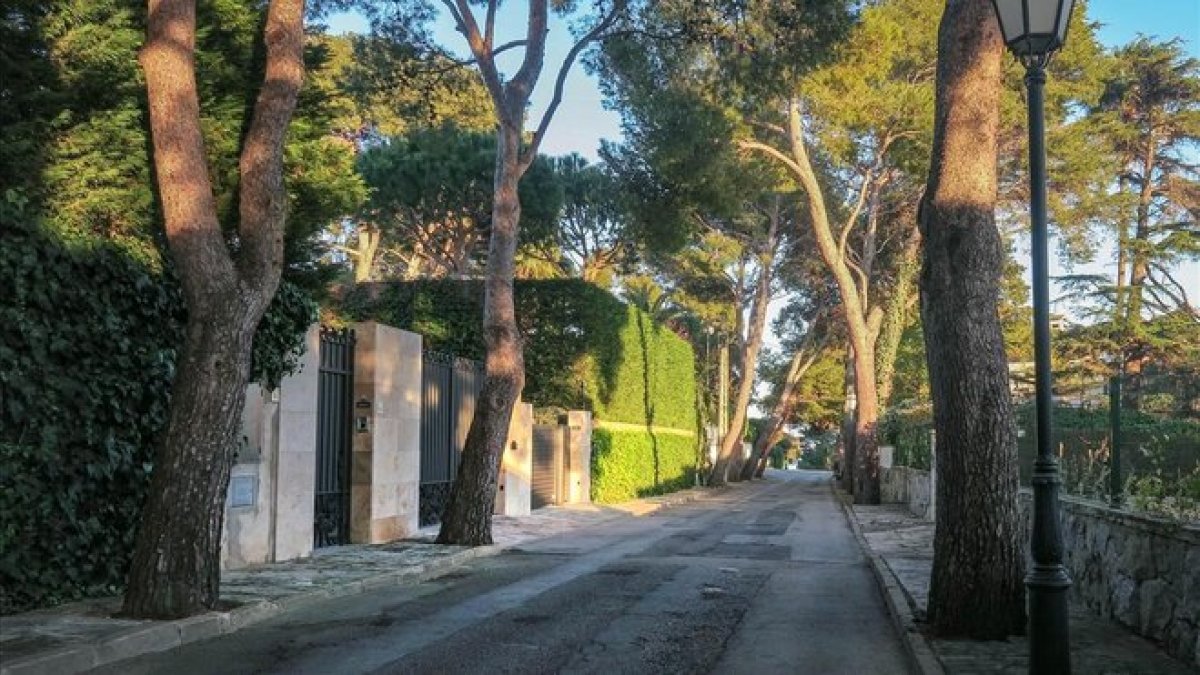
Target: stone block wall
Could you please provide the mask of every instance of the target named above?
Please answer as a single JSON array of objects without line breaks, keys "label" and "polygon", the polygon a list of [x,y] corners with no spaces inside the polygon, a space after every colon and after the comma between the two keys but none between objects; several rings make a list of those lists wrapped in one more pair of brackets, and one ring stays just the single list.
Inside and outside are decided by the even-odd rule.
[{"label": "stone block wall", "polygon": [[531,510],[533,461],[532,442],[534,421],[532,404],[518,401],[515,405],[510,423],[509,434],[505,445],[498,485],[494,513],[500,515],[516,516],[529,515]]},{"label": "stone block wall", "polygon": [[910,512],[917,516],[930,520],[934,519],[934,502],[932,498],[932,483],[929,472],[902,466],[881,469],[881,502],[906,504]]},{"label": "stone block wall", "polygon": [[412,535],[418,528],[418,505],[420,473],[420,450],[422,339],[420,335],[373,322],[355,324],[356,343],[354,392],[355,406],[355,428],[351,466],[351,541],[355,543],[382,543]]},{"label": "stone block wall", "polygon": [[565,500],[568,503],[590,503],[590,487],[593,420],[591,411],[569,411],[567,415],[568,435]]},{"label": "stone block wall", "polygon": [[[1118,622],[1135,632],[1162,645],[1177,657],[1200,667],[1200,525],[1178,523],[1108,507],[1102,504],[1064,496],[1060,501],[1066,566],[1072,578],[1072,602]],[[1028,520],[1032,496],[1025,491],[1022,495],[1023,511]]]},{"label": "stone block wall", "polygon": [[262,389],[258,384],[252,384],[247,389],[242,431],[243,444],[239,448],[235,465],[232,470],[227,502],[222,547],[222,565],[230,569],[252,564],[268,562],[272,559],[271,530],[274,521],[273,496],[275,488],[275,470],[278,447],[276,440],[278,432],[278,404],[273,393]]},{"label": "stone block wall", "polygon": [[[1064,496],[1060,500],[1065,563],[1072,579],[1071,602],[1124,625],[1136,633],[1160,644],[1175,656],[1200,667],[1200,524],[1179,523],[1109,507],[1100,503]],[[914,514],[934,520],[929,473],[905,467],[883,469],[882,484],[883,502],[906,503]],[[1021,499],[1027,557],[1032,495],[1023,489]]]}]

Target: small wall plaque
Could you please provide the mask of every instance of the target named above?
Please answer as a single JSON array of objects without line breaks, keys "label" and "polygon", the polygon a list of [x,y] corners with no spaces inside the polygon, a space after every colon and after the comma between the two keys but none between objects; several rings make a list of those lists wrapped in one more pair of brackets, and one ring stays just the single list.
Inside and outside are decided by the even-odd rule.
[{"label": "small wall plaque", "polygon": [[240,507],[253,507],[256,503],[257,481],[256,476],[244,475],[242,476],[234,476],[231,478],[230,497],[230,506],[235,508]]}]

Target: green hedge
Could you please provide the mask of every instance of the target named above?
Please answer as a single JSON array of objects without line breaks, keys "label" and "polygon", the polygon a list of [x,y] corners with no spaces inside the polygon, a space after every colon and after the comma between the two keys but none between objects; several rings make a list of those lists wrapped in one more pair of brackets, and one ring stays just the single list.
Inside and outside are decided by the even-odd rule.
[{"label": "green hedge", "polygon": [[[539,409],[591,409],[597,420],[692,431],[692,436],[645,431],[597,429],[593,451],[593,498],[597,501],[619,501],[691,486],[698,451],[696,378],[692,345],[633,306],[628,306],[603,289],[579,280],[518,281],[515,288],[518,322],[525,340],[526,382],[523,398]],[[485,354],[479,328],[482,311],[482,283],[475,281],[432,280],[361,285],[345,294],[335,311],[345,320],[373,320],[422,334],[428,347],[479,360]]]},{"label": "green hedge", "polygon": [[[696,388],[691,344],[601,288],[577,279],[561,280],[518,280],[515,287],[518,322],[525,341],[526,383],[522,398],[539,408],[588,409],[604,420],[694,430],[696,426]],[[483,291],[480,281],[424,280],[420,281],[362,284],[345,293],[332,310],[344,321],[373,320],[424,335],[427,348],[481,360],[485,351],[480,331]]]},{"label": "green hedge", "polygon": [[640,431],[597,428],[593,433],[592,478],[591,499],[597,503],[616,503],[647,496],[666,493],[690,487],[694,484],[697,453],[695,438],[681,435]]},{"label": "green hedge", "polygon": [[[40,227],[12,192],[0,201],[0,228],[5,234],[0,252],[0,613],[91,595],[112,593],[122,587],[152,464],[155,441],[166,422],[177,347],[182,339],[184,311],[176,282],[126,249],[105,242],[66,241]],[[291,357],[315,311],[311,301],[300,290],[283,290],[256,337],[256,375],[273,381],[290,367]]]},{"label": "green hedge", "polygon": [[[1126,411],[1122,415],[1122,470],[1135,489],[1139,484],[1157,481],[1165,492],[1173,492],[1200,505],[1200,422]],[[1059,457],[1066,491],[1085,496],[1108,496],[1107,452],[1110,423],[1108,409],[1083,409],[1061,406],[1054,409],[1052,446]],[[1036,455],[1035,410],[1032,402],[1017,407],[1017,422],[1023,433],[1018,441],[1022,483],[1030,481],[1033,461]]]},{"label": "green hedge", "polygon": [[[1129,412],[1122,414],[1122,469],[1132,505],[1140,509],[1174,517],[1194,517],[1200,510],[1200,422]],[[1108,454],[1110,422],[1108,409],[1087,409],[1059,406],[1053,410],[1053,436],[1051,445],[1059,459],[1065,492],[1085,497],[1107,498],[1110,492]],[[895,464],[926,469],[929,465],[929,431],[933,425],[929,407],[889,411],[881,422],[881,440],[895,446]],[[1028,402],[1016,406],[1018,464],[1022,484],[1029,485],[1036,452],[1035,404]]]}]

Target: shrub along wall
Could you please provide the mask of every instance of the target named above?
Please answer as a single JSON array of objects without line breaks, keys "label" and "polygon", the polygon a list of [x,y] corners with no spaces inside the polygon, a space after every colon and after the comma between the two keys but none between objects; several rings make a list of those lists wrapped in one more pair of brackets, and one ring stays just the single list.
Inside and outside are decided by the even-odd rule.
[{"label": "shrub along wall", "polygon": [[[182,338],[183,308],[177,286],[169,277],[128,250],[109,243],[65,241],[36,225],[18,201],[0,199],[0,228],[4,233],[4,246],[0,248],[0,614],[88,595],[115,593],[123,584],[152,464],[155,440],[166,422],[177,347]],[[290,355],[313,316],[313,304],[301,291],[284,289],[256,338],[256,376],[276,381],[290,365]]]},{"label": "shrub along wall", "polygon": [[[628,306],[603,289],[579,280],[525,280],[515,283],[518,323],[525,339],[526,383],[523,398],[538,408],[591,409],[600,425],[593,449],[592,499],[609,502],[673,490],[692,483],[698,450],[696,392],[693,351],[689,343],[636,308]],[[346,321],[374,320],[422,334],[430,348],[480,360],[485,351],[479,328],[482,309],[481,281],[425,280],[421,281],[362,284],[344,293],[335,312]],[[603,428],[605,422],[635,425],[646,429]],[[654,427],[677,429],[692,435],[651,431]]]},{"label": "shrub along wall", "polygon": [[[1200,422],[1125,411],[1122,415],[1122,469],[1126,482],[1125,489],[1136,509],[1180,519],[1194,519],[1200,511],[1200,430]],[[1052,446],[1059,457],[1065,492],[1085,497],[1106,498],[1110,490],[1108,456],[1110,422],[1108,409],[1083,409],[1057,405],[1054,410]],[[895,447],[895,465],[929,469],[929,431],[933,428],[932,413],[928,407],[889,411],[881,422],[880,433],[882,439]],[[1035,408],[1032,401],[1015,406],[1016,423],[1022,432],[1017,439],[1021,484],[1029,484],[1036,452]]]}]

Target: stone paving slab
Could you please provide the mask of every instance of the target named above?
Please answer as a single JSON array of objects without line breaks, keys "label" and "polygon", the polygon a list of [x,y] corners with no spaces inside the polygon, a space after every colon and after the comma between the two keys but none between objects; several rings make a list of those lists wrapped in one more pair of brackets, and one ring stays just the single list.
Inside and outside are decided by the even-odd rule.
[{"label": "stone paving slab", "polygon": [[[853,506],[848,508],[870,554],[882,562],[892,580],[903,590],[906,600],[918,622],[925,616],[933,551],[933,524],[910,514],[903,505]],[[1106,675],[1181,675],[1197,672],[1184,663],[1173,658],[1149,641],[1104,618],[1074,606],[1071,610],[1071,647],[1073,672]],[[1028,673],[1028,641],[1023,637],[1013,637],[1003,641],[929,640],[922,634],[919,639],[925,640],[947,674],[962,675],[995,674],[1018,675]]]},{"label": "stone paving slab", "polygon": [[427,528],[411,539],[380,545],[354,545],[318,550],[310,558],[223,572],[221,583],[221,610],[179,620],[152,621],[115,618],[120,606],[120,598],[100,598],[0,618],[0,675],[69,675],[107,664],[232,632],[305,603],[362,592],[379,587],[418,582],[445,574],[471,559],[494,554],[533,541],[616,518],[649,515],[663,508],[719,493],[715,490],[692,489],[614,506],[570,505],[544,508],[522,517],[494,516],[493,526],[494,545],[474,548],[434,544],[438,527]]}]

